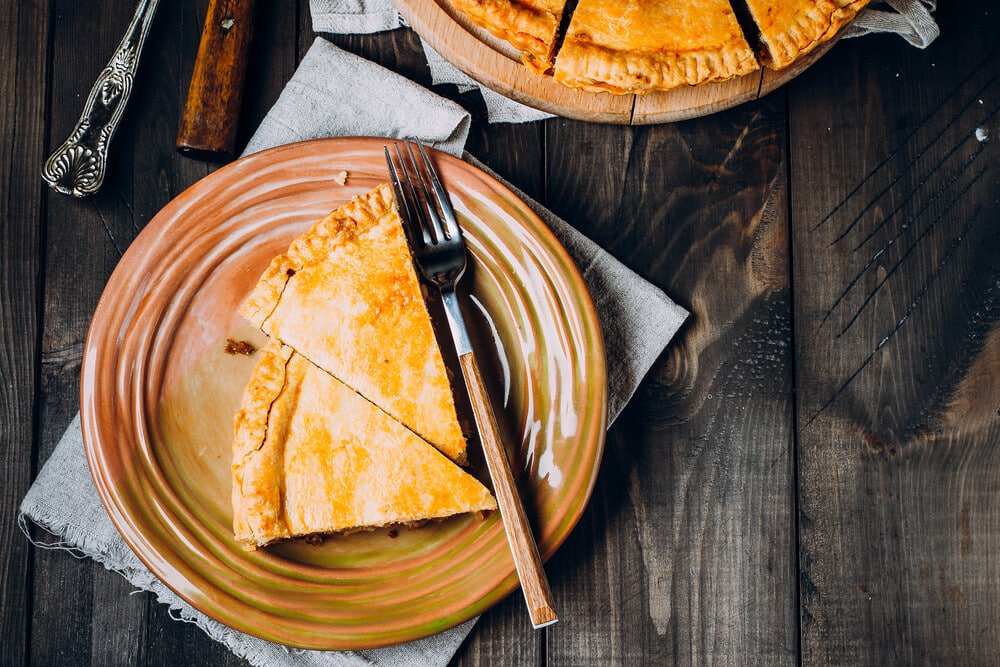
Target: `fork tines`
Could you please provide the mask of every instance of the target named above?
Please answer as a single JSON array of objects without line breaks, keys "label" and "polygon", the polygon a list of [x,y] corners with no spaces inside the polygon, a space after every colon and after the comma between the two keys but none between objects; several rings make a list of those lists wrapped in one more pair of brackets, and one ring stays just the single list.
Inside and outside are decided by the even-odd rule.
[{"label": "fork tines", "polygon": [[405,151],[401,151],[399,143],[392,144],[395,155],[391,154],[388,145],[384,149],[393,185],[399,195],[405,218],[415,234],[419,230],[419,238],[427,246],[461,239],[461,232],[454,214],[448,201],[446,193],[423,145],[416,142],[404,141]]}]

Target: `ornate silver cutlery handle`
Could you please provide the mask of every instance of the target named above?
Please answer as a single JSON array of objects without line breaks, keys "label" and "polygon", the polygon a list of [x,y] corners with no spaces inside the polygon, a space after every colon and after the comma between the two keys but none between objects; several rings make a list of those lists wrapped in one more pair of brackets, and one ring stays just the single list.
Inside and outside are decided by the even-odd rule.
[{"label": "ornate silver cutlery handle", "polygon": [[95,193],[102,185],[105,174],[109,146],[130,96],[140,55],[159,0],[140,0],[123,39],[91,89],[81,116],[69,137],[44,163],[41,178],[59,193],[82,197]]}]

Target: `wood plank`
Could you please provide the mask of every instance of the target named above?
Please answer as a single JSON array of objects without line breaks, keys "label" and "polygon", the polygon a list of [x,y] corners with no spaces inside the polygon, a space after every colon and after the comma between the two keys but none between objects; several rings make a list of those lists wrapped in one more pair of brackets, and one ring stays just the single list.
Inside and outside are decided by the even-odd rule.
[{"label": "wood plank", "polygon": [[[103,191],[88,200],[78,201],[54,194],[48,195],[47,284],[43,344],[42,461],[46,459],[77,408],[80,362],[89,320],[108,277],[135,235],[161,207],[186,187],[219,166],[179,156],[173,144],[205,13],[205,3],[161,3],[140,67],[133,98],[111,149],[111,165]],[[36,558],[35,611],[32,618],[32,655],[44,664],[87,662],[86,655],[97,664],[152,663],[246,664],[194,626],[171,619],[166,608],[149,595],[130,595],[133,589],[121,576],[108,572],[91,560],[78,561],[61,552],[40,552]],[[111,14],[85,21],[78,12],[91,11],[73,4],[58,8],[59,19],[55,29],[52,138],[57,144],[79,114],[78,106],[131,15],[133,3],[123,2],[101,8]],[[269,57],[252,59],[248,85],[254,99],[244,107],[244,124],[255,127],[296,66],[296,5],[264,3],[256,40]],[[82,41],[98,45],[84,58],[77,47]]]},{"label": "wood plank", "polygon": [[40,205],[42,187],[36,166],[43,160],[47,53],[45,40],[37,37],[46,34],[50,18],[47,3],[6,3],[0,9],[0,136],[4,137],[0,151],[0,340],[0,455],[5,473],[0,505],[0,519],[7,528],[0,534],[0,647],[0,664],[24,664],[29,656],[29,619],[31,546],[15,526],[18,507],[31,482],[35,466],[35,423],[40,301],[42,270],[39,251],[44,233],[44,222]]},{"label": "wood plank", "polygon": [[[802,656],[805,664],[997,664],[1000,650],[992,629],[1000,619],[995,556],[1000,546],[996,493],[1000,469],[995,446],[1000,434],[997,343],[1000,337],[1000,237],[996,233],[999,148],[992,137],[1000,107],[995,40],[1000,21],[990,1],[940,5],[935,17],[945,30],[927,51],[914,50],[896,37],[867,37],[835,52],[790,87],[793,234],[798,403]],[[862,109],[871,122],[861,125],[846,123],[843,109]]]},{"label": "wood plank", "polygon": [[546,660],[558,665],[587,657],[601,664],[705,663],[787,664],[796,661],[797,647],[793,513],[790,295],[788,269],[783,106],[777,101],[752,103],[694,123],[635,128],[609,128],[559,120],[547,126],[548,160],[546,191],[554,209],[694,313],[611,432],[598,487],[583,524],[552,561],[556,595],[574,602],[563,614],[570,629],[548,635]]},{"label": "wood plank", "polygon": [[[45,259],[45,298],[43,314],[41,383],[42,393],[39,408],[39,463],[45,463],[77,408],[79,366],[86,329],[104,278],[117,259],[110,237],[123,233],[89,200],[79,201],[47,190],[43,203],[46,214],[46,244],[40,256]],[[88,9],[73,3],[57,3],[53,6],[51,107],[47,126],[49,146],[54,148],[64,140],[79,117],[89,90],[120,40],[132,16],[134,4],[119,2]],[[43,665],[71,661],[78,655],[90,656],[93,639],[92,612],[101,606],[100,595],[94,588],[94,565],[66,557],[63,553],[37,549],[34,560],[31,657]],[[126,626],[141,627],[141,616],[134,616]],[[79,44],[89,44],[92,48],[80,49]]]}]

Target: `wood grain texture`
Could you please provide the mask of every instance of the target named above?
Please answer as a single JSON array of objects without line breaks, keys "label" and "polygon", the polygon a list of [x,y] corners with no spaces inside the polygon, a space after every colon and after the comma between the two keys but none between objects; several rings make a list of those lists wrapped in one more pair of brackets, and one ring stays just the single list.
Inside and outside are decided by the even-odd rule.
[{"label": "wood grain texture", "polygon": [[777,664],[794,662],[797,647],[792,489],[791,333],[782,106],[758,102],[692,124],[613,130],[583,123],[555,122],[548,132],[548,202],[567,219],[692,310],[692,317],[612,431],[589,525],[571,553],[576,582],[559,579],[558,559],[550,566],[557,597],[575,601],[563,614],[573,631],[549,633],[546,656],[551,664],[571,664],[577,656],[594,656],[597,664],[722,663]]},{"label": "wood grain texture", "polygon": [[[106,281],[124,251],[149,219],[177,194],[216,167],[178,156],[173,145],[206,8],[203,3],[162,3],[140,67],[133,100],[116,138],[108,176],[101,192],[84,202],[45,192],[45,208],[48,229],[43,257],[47,264],[44,302],[36,456],[44,463],[78,408],[80,363],[89,322]],[[56,551],[36,550],[33,562],[34,585],[31,621],[30,654],[38,664],[248,664],[194,626],[177,620],[149,594],[135,595],[129,582],[89,560],[76,560]],[[52,39],[66,47],[54,50],[50,133],[55,136],[76,120],[79,102],[106,58],[99,45],[86,57],[68,45],[89,41],[112,49],[133,9],[129,1],[102,5],[101,21],[85,19],[89,8],[72,2],[58,5]],[[255,127],[299,62],[295,50],[296,6],[280,3],[264,13],[272,20],[261,25],[257,38],[268,47],[268,56],[246,84],[256,97],[246,116]],[[37,179],[37,169],[24,169],[24,175]]]},{"label": "wood grain texture", "polygon": [[[996,76],[1000,63],[994,43],[1000,20],[986,2],[942,5],[938,17],[947,32],[926,52],[887,50],[885,40],[870,39],[819,64],[815,75],[790,88],[792,190],[811,193],[793,202],[797,369],[802,656],[809,664],[996,664],[1000,651],[993,629],[1000,617],[996,593],[996,558],[1000,537],[996,493],[1000,476],[996,444],[1000,433],[997,342],[1000,319],[1000,238],[997,234],[998,146],[993,139],[1000,103]],[[865,108],[866,125],[846,124],[843,109]],[[839,93],[840,106],[821,104]]]},{"label": "wood grain texture", "polygon": [[30,620],[25,612],[30,602],[31,563],[29,546],[16,526],[17,507],[30,484],[35,468],[34,438],[37,377],[40,296],[42,287],[42,259],[40,250],[44,231],[44,216],[39,207],[41,184],[37,170],[33,174],[18,167],[23,164],[41,164],[45,142],[44,110],[46,55],[44,40],[37,39],[36,30],[49,24],[49,7],[31,3],[6,3],[0,10],[0,136],[4,137],[0,150],[0,271],[0,453],[4,476],[0,498],[0,520],[5,528],[0,532],[0,638],[0,664],[22,664],[29,654]]},{"label": "wood grain texture", "polygon": [[[161,5],[140,66],[133,98],[112,147],[109,169],[102,192],[82,202],[54,193],[46,193],[45,204],[48,226],[44,255],[47,263],[41,374],[44,391],[39,407],[40,440],[38,446],[40,461],[45,462],[78,408],[80,364],[88,325],[106,279],[143,223],[135,218],[132,176],[136,153],[136,132],[146,125],[135,120],[151,102],[161,102],[153,96],[148,73],[159,71],[163,43],[156,28],[169,24],[170,3]],[[64,553],[36,550],[31,656],[41,664],[67,664],[85,656],[96,663],[136,657],[146,646],[146,604],[141,596],[121,597],[132,588],[119,576],[91,562],[63,558]],[[102,5],[100,21],[85,20],[91,9],[72,2],[57,6],[52,36],[59,44],[88,43],[96,45],[85,51],[64,49],[53,52],[51,126],[53,137],[63,134],[79,113],[79,104],[131,16],[130,2]],[[130,646],[110,632],[114,626],[138,632]],[[156,199],[163,189],[139,189],[139,200]],[[149,132],[160,126],[158,119],[146,117]]]}]

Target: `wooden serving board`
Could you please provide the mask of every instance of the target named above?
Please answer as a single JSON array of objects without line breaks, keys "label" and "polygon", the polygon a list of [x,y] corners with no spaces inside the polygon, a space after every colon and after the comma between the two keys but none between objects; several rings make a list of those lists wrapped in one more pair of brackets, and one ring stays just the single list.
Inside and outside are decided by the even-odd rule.
[{"label": "wooden serving board", "polygon": [[678,121],[714,113],[760,97],[779,87],[804,71],[831,48],[836,38],[820,46],[789,67],[779,72],[766,69],[722,82],[688,86],[641,95],[617,95],[609,93],[595,93],[569,88],[554,81],[553,77],[536,74],[522,65],[519,52],[508,44],[473,24],[459,11],[451,7],[447,0],[396,0],[396,6],[415,31],[436,51],[470,77],[500,94],[532,107],[564,117],[595,122],[642,125]]}]

